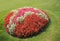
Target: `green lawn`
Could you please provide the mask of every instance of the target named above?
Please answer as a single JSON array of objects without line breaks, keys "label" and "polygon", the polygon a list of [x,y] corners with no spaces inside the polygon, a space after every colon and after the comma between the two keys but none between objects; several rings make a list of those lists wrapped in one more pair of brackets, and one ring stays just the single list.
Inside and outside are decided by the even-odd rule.
[{"label": "green lawn", "polygon": [[[0,41],[60,41],[60,0],[0,0]],[[4,27],[4,18],[8,13],[10,10],[22,7],[26,7],[24,6],[34,7],[44,10],[47,12],[50,18],[50,22],[51,21],[49,25],[45,31],[40,34],[36,36],[34,36],[31,38],[22,39],[10,36],[10,35],[5,32]]]}]

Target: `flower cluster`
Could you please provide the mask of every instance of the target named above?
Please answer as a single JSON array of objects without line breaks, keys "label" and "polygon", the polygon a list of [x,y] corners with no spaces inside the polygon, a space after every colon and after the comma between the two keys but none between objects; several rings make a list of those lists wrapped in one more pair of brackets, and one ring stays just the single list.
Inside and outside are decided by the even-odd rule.
[{"label": "flower cluster", "polygon": [[27,8],[26,6],[26,8],[22,8],[15,10],[14,10],[11,12],[5,17],[4,24],[5,29],[8,33],[17,37],[27,37],[35,34],[39,32],[42,28],[43,27],[47,24],[49,20],[48,21],[48,16],[45,14],[47,13],[45,13],[41,10],[39,10],[35,8],[29,8],[31,7]]}]

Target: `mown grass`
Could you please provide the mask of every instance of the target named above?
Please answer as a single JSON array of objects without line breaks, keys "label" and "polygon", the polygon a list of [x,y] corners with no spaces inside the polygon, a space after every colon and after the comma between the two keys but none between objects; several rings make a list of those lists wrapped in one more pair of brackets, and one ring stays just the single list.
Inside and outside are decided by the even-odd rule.
[{"label": "mown grass", "polygon": [[[60,41],[60,0],[0,0],[0,41]],[[8,14],[10,10],[22,7],[24,7],[25,6],[35,7],[43,10],[45,10],[48,14],[49,16],[51,21],[49,25],[45,31],[40,34],[36,36],[34,36],[31,38],[22,39],[14,37],[13,37],[7,34],[4,29],[4,17]]]}]

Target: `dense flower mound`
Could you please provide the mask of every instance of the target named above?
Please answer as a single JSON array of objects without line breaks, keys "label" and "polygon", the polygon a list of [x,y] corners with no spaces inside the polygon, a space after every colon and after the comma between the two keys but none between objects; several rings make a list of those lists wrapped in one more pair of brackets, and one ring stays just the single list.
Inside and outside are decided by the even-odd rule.
[{"label": "dense flower mound", "polygon": [[36,8],[28,7],[22,7],[24,8],[19,8],[11,11],[5,18],[4,23],[4,25],[6,32],[10,34],[11,35],[18,37],[27,37],[35,34],[39,32],[42,28],[43,27],[47,24],[48,24],[49,20],[48,15],[47,16],[46,12],[43,11]]}]

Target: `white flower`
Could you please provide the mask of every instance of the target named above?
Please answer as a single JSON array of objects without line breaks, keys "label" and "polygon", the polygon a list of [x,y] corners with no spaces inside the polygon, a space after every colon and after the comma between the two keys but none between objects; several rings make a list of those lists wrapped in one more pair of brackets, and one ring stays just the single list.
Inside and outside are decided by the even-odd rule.
[{"label": "white flower", "polygon": [[13,14],[18,14],[18,10],[14,9],[16,10],[13,10],[11,11],[15,13]]},{"label": "white flower", "polygon": [[17,20],[18,22],[22,22],[24,19],[24,17],[22,16],[20,17],[18,17]]},{"label": "white flower", "polygon": [[10,35],[11,33],[12,35],[15,28],[15,24],[14,23],[12,24],[8,24],[7,27],[9,31]]},{"label": "white flower", "polygon": [[9,30],[9,32],[12,36],[13,34],[13,30]]},{"label": "white flower", "polygon": [[49,21],[48,17],[46,16],[45,15],[45,19]]},{"label": "white flower", "polygon": [[43,18],[45,17],[44,14],[40,13],[36,15]]},{"label": "white flower", "polygon": [[27,11],[29,12],[25,12],[24,17],[25,17],[34,13],[35,12]]},{"label": "white flower", "polygon": [[10,25],[8,23],[7,26],[8,30],[10,27]]},{"label": "white flower", "polygon": [[44,13],[40,13],[36,15],[43,18],[45,18],[47,20],[49,20],[47,15]]},{"label": "white flower", "polygon": [[38,10],[40,9],[34,8],[34,10]]}]

